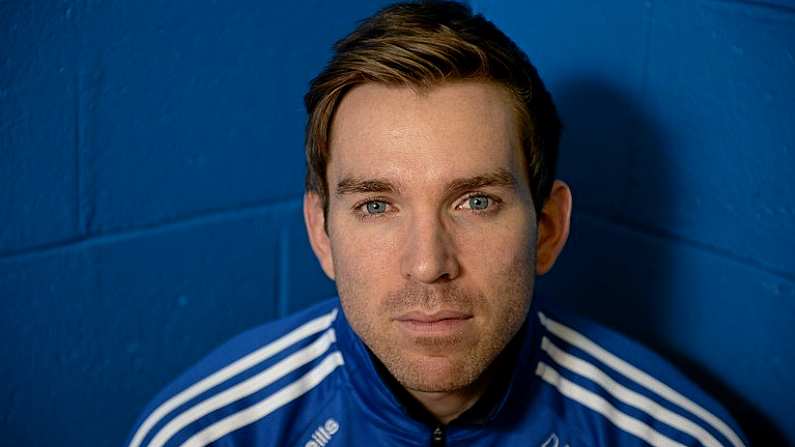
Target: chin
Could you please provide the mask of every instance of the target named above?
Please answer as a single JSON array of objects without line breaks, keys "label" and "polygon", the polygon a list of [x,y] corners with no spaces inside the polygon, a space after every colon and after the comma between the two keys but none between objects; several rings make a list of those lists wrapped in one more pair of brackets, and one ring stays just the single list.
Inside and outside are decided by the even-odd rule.
[{"label": "chin", "polygon": [[465,388],[473,384],[484,370],[467,359],[452,359],[445,357],[423,357],[404,361],[397,365],[385,365],[401,385],[408,389],[423,392],[451,392]]}]

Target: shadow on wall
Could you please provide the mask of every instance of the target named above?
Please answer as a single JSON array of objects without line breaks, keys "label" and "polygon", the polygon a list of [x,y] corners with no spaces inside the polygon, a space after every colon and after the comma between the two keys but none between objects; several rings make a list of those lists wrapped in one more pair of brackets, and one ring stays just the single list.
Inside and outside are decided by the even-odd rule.
[{"label": "shadow on wall", "polygon": [[588,316],[635,338],[671,360],[691,378],[727,407],[741,425],[753,444],[787,445],[786,439],[758,410],[699,365],[698,359],[688,358],[672,346],[666,334],[676,313],[683,311],[682,286],[675,286],[675,252],[661,224],[643,216],[669,216],[673,221],[677,207],[677,185],[681,184],[667,150],[678,148],[674,129],[663,129],[631,93],[602,80],[584,78],[551,86],[564,126],[558,172],[558,177],[568,182],[573,189],[574,209],[570,239],[555,268],[537,282],[537,296],[549,307],[571,311]]},{"label": "shadow on wall", "polygon": [[[673,258],[665,243],[647,235],[652,230],[636,220],[632,199],[642,194],[646,206],[655,206],[660,214],[668,214],[675,206],[675,197],[666,190],[674,173],[662,151],[670,142],[670,136],[653,121],[628,93],[604,81],[592,79],[578,79],[553,86],[553,92],[564,126],[557,176],[568,182],[572,188],[574,199],[572,230],[567,245],[554,269],[539,282],[539,293],[551,300],[549,304],[582,313],[647,341],[654,338],[653,324],[667,309],[665,302],[672,293]],[[656,171],[639,173],[636,166],[642,157],[646,165],[654,166]]]}]

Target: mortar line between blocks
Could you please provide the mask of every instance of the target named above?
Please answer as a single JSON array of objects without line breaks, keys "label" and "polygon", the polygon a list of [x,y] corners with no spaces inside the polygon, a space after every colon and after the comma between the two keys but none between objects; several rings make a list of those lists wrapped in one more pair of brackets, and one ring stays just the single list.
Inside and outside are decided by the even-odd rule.
[{"label": "mortar line between blocks", "polygon": [[732,4],[734,5],[745,6],[780,13],[791,15],[795,15],[795,7],[789,6],[782,3],[760,0],[715,0],[716,3]]},{"label": "mortar line between blocks", "polygon": [[278,308],[278,314],[279,318],[287,317],[289,310],[288,302],[289,298],[289,256],[290,250],[289,239],[290,229],[285,225],[280,228],[278,243],[278,260],[277,264],[278,272],[278,288],[277,292]]},{"label": "mortar line between blocks", "polygon": [[124,241],[138,237],[153,235],[198,225],[217,223],[251,217],[272,212],[279,209],[288,210],[299,210],[301,205],[301,198],[292,198],[282,200],[262,202],[256,202],[233,207],[204,211],[191,214],[125,228],[121,228],[35,246],[19,250],[4,253],[0,253],[0,262],[17,261],[48,255],[62,251],[91,247],[118,241]]},{"label": "mortar line between blocks", "polygon": [[703,242],[688,238],[660,228],[627,219],[604,216],[586,209],[581,208],[577,210],[577,214],[588,219],[617,226],[638,234],[658,239],[662,239],[678,243],[685,246],[703,251],[765,273],[795,282],[795,273],[773,267],[752,258],[734,253],[723,248]]},{"label": "mortar line between blocks", "polygon": [[77,217],[77,234],[81,237],[86,236],[84,213],[82,205],[83,190],[82,165],[82,147],[83,142],[82,127],[82,92],[83,88],[82,81],[82,68],[79,63],[75,75],[75,88],[74,111],[75,115],[74,132],[74,147],[75,189],[75,209]]}]

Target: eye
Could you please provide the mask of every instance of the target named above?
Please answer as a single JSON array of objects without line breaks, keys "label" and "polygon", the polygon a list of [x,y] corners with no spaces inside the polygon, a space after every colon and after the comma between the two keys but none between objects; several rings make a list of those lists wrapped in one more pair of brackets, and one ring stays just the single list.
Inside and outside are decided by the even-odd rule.
[{"label": "eye", "polygon": [[360,207],[361,210],[367,214],[371,215],[375,215],[382,214],[386,211],[387,207],[388,206],[386,202],[378,200],[373,200],[367,202]]},{"label": "eye", "polygon": [[483,195],[473,195],[468,197],[462,205],[462,208],[466,209],[470,209],[474,211],[484,211],[490,206],[492,199],[487,196]]}]

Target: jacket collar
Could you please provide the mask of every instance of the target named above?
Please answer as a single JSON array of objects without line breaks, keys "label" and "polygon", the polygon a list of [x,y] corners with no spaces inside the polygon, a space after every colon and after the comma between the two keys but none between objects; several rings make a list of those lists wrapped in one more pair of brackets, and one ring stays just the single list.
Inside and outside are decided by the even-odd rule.
[{"label": "jacket collar", "polygon": [[[353,398],[358,400],[369,415],[375,418],[377,423],[387,426],[399,425],[407,429],[426,429],[437,424],[432,416],[409,395],[371,352],[352,329],[343,311],[335,322],[338,342],[346,364],[345,368],[354,394]],[[539,353],[539,343],[537,339],[541,331],[535,317],[535,306],[531,306],[527,319],[513,339],[495,361],[495,377],[486,392],[475,405],[453,421],[450,425],[463,426],[481,426],[489,424],[499,418],[507,404],[519,393],[524,400],[528,398],[524,385],[534,373],[532,368]],[[510,371],[508,379],[504,380],[500,375],[504,371]]]}]

